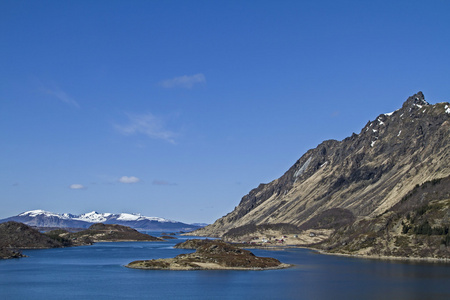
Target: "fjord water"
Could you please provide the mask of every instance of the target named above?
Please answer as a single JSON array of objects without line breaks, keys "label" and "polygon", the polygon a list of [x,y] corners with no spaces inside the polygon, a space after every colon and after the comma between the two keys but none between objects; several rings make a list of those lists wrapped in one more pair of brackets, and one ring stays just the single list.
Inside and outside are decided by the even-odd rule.
[{"label": "fjord water", "polygon": [[367,299],[450,299],[450,264],[433,264],[396,262],[360,259],[319,254],[306,249],[290,249],[279,251],[251,249],[256,255],[274,257],[285,263],[296,264],[292,269],[257,271],[162,271],[129,269],[123,266],[134,260],[171,257],[193,251],[182,249],[175,249],[171,247],[187,237],[180,237],[180,239],[164,242],[140,242],[98,243],[94,245],[61,249],[33,250],[22,251],[30,257],[0,261],[0,299],[194,299]]}]

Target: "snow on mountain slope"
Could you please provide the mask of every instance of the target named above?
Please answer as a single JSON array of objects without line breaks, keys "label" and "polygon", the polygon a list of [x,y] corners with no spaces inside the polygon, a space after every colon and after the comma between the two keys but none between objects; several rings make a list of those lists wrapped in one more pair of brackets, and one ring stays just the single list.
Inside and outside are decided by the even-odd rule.
[{"label": "snow on mountain slope", "polygon": [[75,216],[67,213],[61,214],[60,214],[49,212],[42,210],[31,210],[33,211],[28,211],[20,214],[17,216],[22,216],[35,217],[39,216],[52,217],[57,217],[63,219],[70,219],[74,217]]},{"label": "snow on mountain slope", "polygon": [[108,213],[98,213],[95,211],[91,211],[93,212],[86,213],[78,216],[74,216],[74,218],[73,219],[87,222],[92,223],[99,223],[107,221],[109,217],[113,215],[114,214]]},{"label": "snow on mountain slope", "polygon": [[79,215],[74,215],[67,213],[59,214],[41,210],[31,210],[12,217],[0,220],[0,223],[10,221],[20,222],[31,226],[42,227],[78,228],[87,228],[95,223],[116,224],[128,226],[132,228],[140,230],[159,231],[189,231],[197,229],[202,226],[174,221],[158,217],[148,217],[140,214],[128,213],[113,214],[111,213],[99,213],[95,211]]},{"label": "snow on mountain slope", "polygon": [[125,221],[137,221],[146,220],[160,222],[174,222],[167,219],[156,217],[149,217],[143,216],[139,214],[122,213],[120,214],[119,214],[116,220]]}]

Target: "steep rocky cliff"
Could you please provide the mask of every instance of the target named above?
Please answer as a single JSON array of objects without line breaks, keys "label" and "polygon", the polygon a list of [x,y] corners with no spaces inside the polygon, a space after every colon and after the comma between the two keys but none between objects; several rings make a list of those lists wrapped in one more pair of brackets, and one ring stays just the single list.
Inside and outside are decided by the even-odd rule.
[{"label": "steep rocky cliff", "polygon": [[[304,230],[317,227],[334,229],[351,224],[357,220],[376,218],[400,202],[405,195],[413,190],[415,186],[434,179],[448,177],[450,173],[450,103],[439,103],[432,105],[425,101],[423,93],[419,92],[406,100],[401,108],[392,113],[379,115],[374,121],[369,121],[360,132],[341,141],[331,140],[324,141],[314,149],[308,151],[281,177],[267,184],[262,184],[245,195],[234,210],[214,223],[193,233],[199,235],[221,237],[231,229],[243,226],[269,224],[292,224]],[[331,225],[335,221],[339,225]]]}]

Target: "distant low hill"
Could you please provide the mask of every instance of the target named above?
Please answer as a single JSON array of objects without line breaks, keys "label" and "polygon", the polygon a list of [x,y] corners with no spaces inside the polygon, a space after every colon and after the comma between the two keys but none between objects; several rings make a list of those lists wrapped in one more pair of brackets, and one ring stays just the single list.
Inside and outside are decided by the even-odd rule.
[{"label": "distant low hill", "polygon": [[21,214],[0,220],[0,223],[11,221],[20,222],[34,227],[45,228],[89,228],[93,223],[115,224],[127,226],[137,230],[146,231],[191,231],[203,227],[198,224],[188,224],[157,217],[149,217],[138,214],[125,213],[117,214],[92,212],[80,215],[75,215],[67,213],[61,214],[54,213],[41,210],[34,210],[21,213]]},{"label": "distant low hill", "polygon": [[106,224],[98,223],[91,225],[88,229],[73,233],[62,229],[54,230],[44,233],[42,233],[26,224],[20,223],[13,221],[9,221],[0,224],[0,259],[15,258],[24,256],[20,252],[21,249],[42,249],[68,247],[86,245],[90,245],[96,242],[144,241],[163,241],[163,239],[148,235],[126,226],[113,224]]}]

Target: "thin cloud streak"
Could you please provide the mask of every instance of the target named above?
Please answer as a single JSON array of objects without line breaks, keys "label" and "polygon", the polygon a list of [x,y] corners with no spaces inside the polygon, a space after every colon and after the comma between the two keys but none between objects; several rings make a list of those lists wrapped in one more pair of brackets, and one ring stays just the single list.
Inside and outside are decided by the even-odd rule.
[{"label": "thin cloud streak", "polygon": [[174,137],[177,135],[173,132],[164,128],[164,123],[161,118],[157,117],[150,113],[142,115],[137,115],[127,114],[129,119],[129,123],[125,125],[115,125],[116,130],[121,133],[125,135],[143,134],[151,138],[156,139],[161,139],[173,144],[175,144]]},{"label": "thin cloud streak", "polygon": [[79,108],[80,108],[80,104],[79,106],[78,102],[73,99],[62,90],[56,87],[52,89],[44,88],[42,89],[45,93],[53,96],[62,102],[74,107]]},{"label": "thin cloud streak", "polygon": [[190,89],[196,84],[202,84],[206,83],[206,79],[204,75],[200,73],[197,74],[188,76],[189,75],[186,75],[165,80],[159,82],[159,85],[164,88],[183,88]]}]

